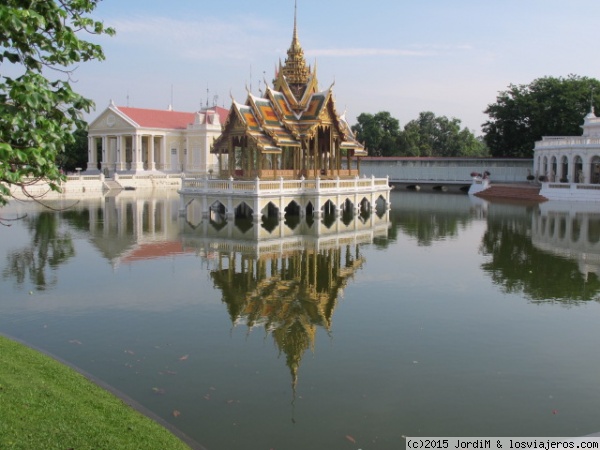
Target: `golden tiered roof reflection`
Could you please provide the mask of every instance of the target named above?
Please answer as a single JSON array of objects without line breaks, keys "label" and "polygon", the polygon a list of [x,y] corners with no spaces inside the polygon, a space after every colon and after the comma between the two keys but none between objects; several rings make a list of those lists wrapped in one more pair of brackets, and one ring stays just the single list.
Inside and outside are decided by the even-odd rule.
[{"label": "golden tiered roof reflection", "polygon": [[[222,300],[226,305],[232,324],[249,328],[262,327],[271,334],[280,352],[286,355],[286,364],[290,371],[294,393],[296,387],[301,359],[308,349],[314,350],[316,334],[320,326],[327,334],[331,331],[333,315],[345,288],[366,261],[360,247],[372,243],[375,237],[387,236],[389,224],[386,217],[363,222],[356,218],[352,224],[343,224],[340,217],[327,229],[320,228],[316,222],[310,226],[305,223],[298,224],[293,235],[282,238],[275,237],[284,234],[275,229],[271,239],[256,239],[251,237],[261,234],[252,229],[244,231],[247,238],[231,239],[235,225],[232,221],[224,227],[212,227],[185,231],[182,236],[182,242],[186,250],[194,249],[210,263],[210,274],[215,286],[222,291]],[[262,227],[255,223],[252,228]],[[346,230],[336,233],[342,227]],[[279,226],[285,226],[282,221]]]},{"label": "golden tiered roof reflection", "polygon": [[307,349],[313,349],[318,326],[329,332],[337,300],[348,282],[364,262],[357,244],[323,250],[311,249],[290,251],[283,254],[267,253],[256,258],[252,255],[219,253],[216,267],[209,273],[215,284],[223,293],[223,300],[227,305],[232,323],[251,327],[262,326],[270,332],[279,350],[284,354],[295,386],[301,359]]}]

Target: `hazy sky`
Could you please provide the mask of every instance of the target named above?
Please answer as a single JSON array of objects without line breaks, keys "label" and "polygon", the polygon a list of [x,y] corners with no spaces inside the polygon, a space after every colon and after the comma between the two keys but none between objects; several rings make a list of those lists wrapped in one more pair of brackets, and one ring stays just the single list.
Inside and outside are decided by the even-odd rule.
[{"label": "hazy sky", "polygon": [[[338,113],[346,112],[351,125],[360,113],[388,111],[404,125],[424,110],[460,119],[463,125],[480,135],[480,126],[488,118],[482,111],[510,84],[527,84],[539,77],[577,75],[600,78],[600,50],[597,31],[600,18],[600,0],[298,0],[298,35],[308,63],[317,65],[320,88],[326,90],[333,82]],[[102,0],[93,15],[118,30],[115,37],[96,39],[104,48],[107,61],[82,64],[75,73],[76,89],[96,102],[98,115],[113,99],[117,105],[165,109],[172,103],[175,110],[194,111],[217,99],[218,106],[230,107],[232,95],[237,102],[245,102],[247,86],[256,95],[264,86],[264,78],[271,85],[278,62],[285,59],[292,37],[295,0]]]}]

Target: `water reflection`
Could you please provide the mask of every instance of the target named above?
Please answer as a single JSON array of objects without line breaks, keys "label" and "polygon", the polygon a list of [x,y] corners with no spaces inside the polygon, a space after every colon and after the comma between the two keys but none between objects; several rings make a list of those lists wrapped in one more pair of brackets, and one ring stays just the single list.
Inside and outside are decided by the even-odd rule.
[{"label": "water reflection", "polygon": [[475,219],[483,215],[481,203],[472,203],[467,196],[456,194],[439,194],[419,193],[413,194],[396,195],[392,199],[394,208],[391,217],[392,223],[396,226],[405,234],[414,238],[420,246],[432,246],[435,242],[458,237],[459,231],[465,229]]},{"label": "water reflection", "polygon": [[557,202],[548,202],[537,208],[525,208],[521,206],[497,205],[490,207],[487,223],[487,228],[482,239],[481,250],[483,254],[491,257],[490,261],[482,265],[483,271],[507,293],[523,292],[532,302],[556,301],[566,305],[575,305],[582,301],[597,300],[600,287],[600,246],[597,241],[600,236],[600,214],[582,209],[574,210],[572,205],[564,205]]},{"label": "water reflection", "polygon": [[[28,209],[29,220],[16,222],[0,245],[2,255],[19,255],[19,273],[8,258],[1,269],[10,282],[0,283],[0,330],[62,357],[126,393],[209,448],[346,448],[350,434],[362,449],[376,441],[379,449],[397,448],[403,434],[448,435],[458,430],[467,435],[491,435],[508,430],[515,435],[558,433],[580,435],[596,431],[594,419],[600,397],[595,376],[599,369],[593,355],[600,304],[586,300],[597,299],[600,222],[597,212],[559,209],[548,203],[539,208],[470,202],[468,196],[393,193],[390,218],[373,215],[310,221],[288,217],[280,222],[225,221],[217,214],[189,222],[179,216],[177,197],[124,192],[115,198],[83,201],[70,210],[59,212]],[[44,291],[29,295],[38,267],[44,267]],[[578,305],[567,310],[556,305]]]},{"label": "water reflection", "polygon": [[26,216],[22,218],[31,237],[31,242],[19,249],[7,253],[7,264],[3,272],[4,279],[13,278],[21,286],[27,279],[34,285],[36,290],[43,290],[57,283],[56,272],[57,267],[75,256],[75,249],[70,231],[62,226],[60,218],[52,211],[45,211],[36,216]]},{"label": "water reflection", "polygon": [[294,220],[291,227],[287,221],[269,221],[267,226],[246,221],[228,221],[213,217],[194,227],[189,224],[182,234],[183,247],[187,250],[193,249],[205,259],[214,286],[221,291],[231,322],[235,326],[245,326],[250,330],[259,327],[271,335],[280,354],[284,354],[291,377],[292,391],[295,396],[301,359],[307,350],[313,350],[318,327],[329,333],[336,305],[348,283],[366,262],[360,247],[387,236],[389,225],[386,215],[381,216],[373,215],[350,221],[341,216],[326,215],[322,221],[306,220]]}]

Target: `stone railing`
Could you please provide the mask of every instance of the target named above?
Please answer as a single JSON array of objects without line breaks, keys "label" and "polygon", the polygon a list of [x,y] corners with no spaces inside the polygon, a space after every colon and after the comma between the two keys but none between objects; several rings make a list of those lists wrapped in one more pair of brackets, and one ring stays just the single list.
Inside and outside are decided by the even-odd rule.
[{"label": "stone railing", "polygon": [[[306,170],[274,169],[261,169],[260,172],[255,170],[248,171],[236,169],[234,175],[235,177],[240,179],[251,180],[260,175],[261,179],[265,180],[269,179],[278,180],[281,178],[288,179],[298,179],[304,176],[305,177],[310,176],[315,172],[311,169]],[[338,176],[345,177],[354,177],[359,176],[359,171],[356,169],[324,170],[321,170],[321,177],[337,178]],[[224,169],[220,173],[220,176],[218,171],[213,172],[220,178],[227,178],[229,175],[229,171]]]},{"label": "stone railing", "polygon": [[560,147],[583,146],[596,145],[600,146],[600,138],[594,137],[595,138],[585,137],[560,137],[546,136],[541,139],[543,140],[535,142],[535,149],[545,148],[552,147]]},{"label": "stone railing", "polygon": [[540,192],[541,195],[551,200],[574,200],[594,202],[597,204],[600,202],[600,184],[572,183],[563,183],[543,182]]},{"label": "stone railing", "polygon": [[389,189],[389,178],[377,178],[373,177],[369,178],[339,179],[330,180],[317,178],[313,179],[287,180],[283,178],[276,180],[262,180],[258,179],[250,181],[236,180],[232,178],[225,180],[187,178],[182,180],[181,193],[186,194],[202,193],[247,194],[291,194],[320,193],[324,194],[341,193],[350,191],[357,192],[368,192],[376,190]]}]

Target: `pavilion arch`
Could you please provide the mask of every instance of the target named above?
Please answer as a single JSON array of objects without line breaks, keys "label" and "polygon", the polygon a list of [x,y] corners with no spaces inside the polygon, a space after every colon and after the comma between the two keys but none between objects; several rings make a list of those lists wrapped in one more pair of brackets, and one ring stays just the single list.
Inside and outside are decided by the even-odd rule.
[{"label": "pavilion arch", "polygon": [[209,221],[215,228],[220,229],[225,225],[226,221],[226,207],[219,201],[215,201],[210,205],[209,212]]},{"label": "pavilion arch", "polygon": [[360,208],[361,214],[370,213],[371,209],[371,204],[369,200],[365,197],[363,197],[360,202]]},{"label": "pavilion arch", "polygon": [[550,159],[550,171],[548,174],[548,181],[553,182],[555,183],[558,169],[557,159],[556,156],[552,155]]},{"label": "pavilion arch", "polygon": [[374,206],[375,212],[380,218],[383,214],[385,214],[387,207],[387,202],[385,198],[381,195],[379,195],[375,200]]},{"label": "pavilion arch", "polygon": [[583,172],[583,161],[580,155],[576,155],[573,159],[573,169],[572,178],[573,182],[578,183],[584,183],[585,181],[585,176]]},{"label": "pavilion arch", "polygon": [[558,237],[561,241],[565,239],[567,232],[567,218],[565,215],[561,214],[561,215],[557,216],[558,232]]},{"label": "pavilion arch", "polygon": [[210,211],[213,212],[213,211],[216,212],[224,214],[227,212],[225,205],[218,200],[215,200],[210,206]]},{"label": "pavilion arch", "polygon": [[589,244],[597,244],[600,240],[600,219],[598,216],[594,216],[589,219],[587,230],[587,240]]},{"label": "pavilion arch", "polygon": [[335,214],[336,210],[336,206],[331,199],[328,199],[323,205],[321,209],[322,209],[322,213],[326,215],[329,214]]},{"label": "pavilion arch", "polygon": [[242,201],[235,207],[234,212],[234,217],[237,218],[252,218],[254,212],[253,208],[244,201]]},{"label": "pavilion arch", "polygon": [[590,163],[590,167],[589,182],[595,184],[600,184],[600,156],[598,155],[594,155],[591,159]]},{"label": "pavilion arch", "polygon": [[565,154],[561,157],[560,172],[560,177],[559,181],[562,182],[568,182],[569,180],[569,163],[568,158]]},{"label": "pavilion arch", "polygon": [[279,218],[279,213],[280,211],[278,207],[273,202],[269,201],[261,211],[262,216],[266,218]]},{"label": "pavilion arch", "polygon": [[347,197],[343,202],[341,205],[342,212],[346,214],[353,214],[354,212],[355,206],[351,199]]},{"label": "pavilion arch", "polygon": [[579,216],[575,215],[571,220],[570,241],[572,243],[578,243],[581,238],[581,232],[582,224],[581,219]]},{"label": "pavilion arch", "polygon": [[296,216],[300,217],[301,215],[302,207],[299,203],[292,199],[284,209],[284,217],[287,216]]}]

